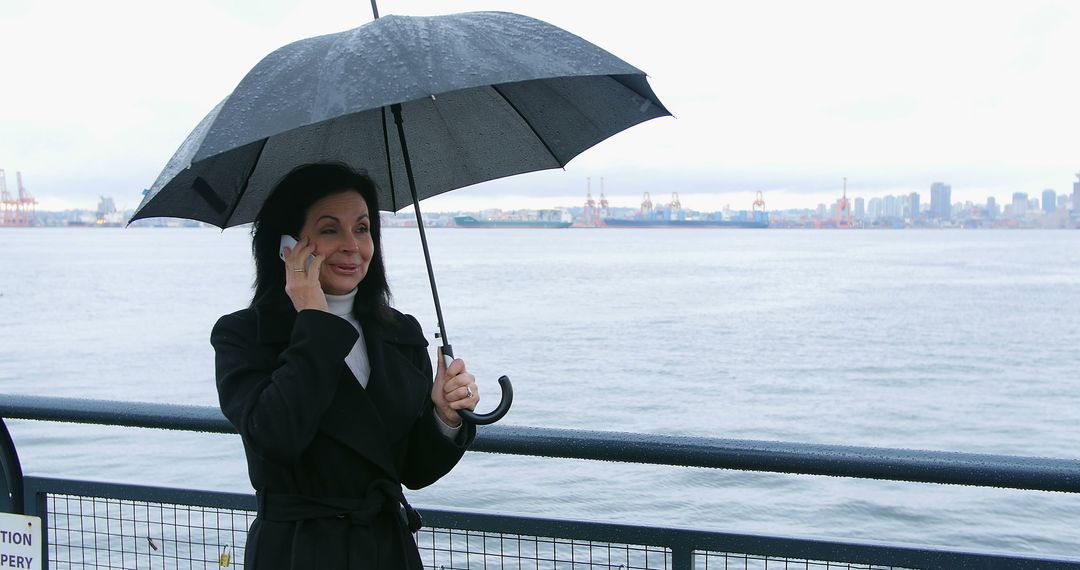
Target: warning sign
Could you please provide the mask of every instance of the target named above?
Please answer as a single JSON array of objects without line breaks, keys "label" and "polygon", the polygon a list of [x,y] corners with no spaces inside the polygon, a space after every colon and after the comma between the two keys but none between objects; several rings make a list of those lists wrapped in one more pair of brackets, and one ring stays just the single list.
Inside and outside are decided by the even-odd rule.
[{"label": "warning sign", "polygon": [[39,517],[26,516],[4,513],[0,513],[0,570],[14,569],[41,570],[41,522]]}]

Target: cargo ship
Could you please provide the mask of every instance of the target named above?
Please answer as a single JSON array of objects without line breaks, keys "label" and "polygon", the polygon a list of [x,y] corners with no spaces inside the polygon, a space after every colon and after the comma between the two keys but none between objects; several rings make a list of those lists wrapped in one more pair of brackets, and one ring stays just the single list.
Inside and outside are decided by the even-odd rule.
[{"label": "cargo ship", "polygon": [[468,228],[533,228],[554,229],[567,228],[571,226],[571,222],[539,220],[492,219],[478,219],[472,216],[455,216],[454,221],[455,227]]},{"label": "cargo ship", "polygon": [[[671,203],[654,208],[650,195],[645,192],[640,211],[632,217],[622,218],[606,216],[600,219],[595,225],[606,227],[639,228],[722,228],[745,229],[763,229],[769,227],[769,215],[764,210],[764,201],[759,191],[752,210],[733,213],[726,218],[719,213],[707,214],[689,213],[683,209],[677,193],[673,193]],[[590,196],[586,206],[586,213],[592,204]]]},{"label": "cargo ship", "polygon": [[454,216],[454,227],[467,228],[516,228],[557,229],[568,228],[572,225],[572,221],[565,218],[561,210],[538,210],[520,212],[509,214],[498,213],[493,216],[478,218],[470,215]]},{"label": "cargo ship", "polygon": [[701,219],[651,219],[629,218],[603,218],[603,225],[607,227],[640,228],[725,228],[748,229],[756,228],[761,229],[770,227],[767,220],[723,220]]}]

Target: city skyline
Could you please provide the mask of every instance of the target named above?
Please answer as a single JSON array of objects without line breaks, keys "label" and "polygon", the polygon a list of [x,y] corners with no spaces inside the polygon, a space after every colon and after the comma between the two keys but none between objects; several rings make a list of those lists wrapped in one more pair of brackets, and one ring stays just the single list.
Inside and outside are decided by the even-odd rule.
[{"label": "city skyline", "polygon": [[[988,196],[982,201],[967,200],[957,201],[951,199],[951,185],[944,182],[931,183],[928,193],[929,201],[924,200],[922,192],[916,192],[871,196],[842,194],[832,201],[790,208],[769,208],[766,200],[764,211],[781,212],[832,212],[824,217],[834,217],[841,198],[847,196],[856,219],[868,219],[894,217],[901,218],[922,217],[927,219],[950,220],[956,218],[958,208],[980,208],[992,217],[1007,216],[1013,211],[1020,218],[1030,209],[1049,214],[1060,212],[1067,214],[1074,212],[1076,204],[1080,204],[1080,172],[1070,191],[1059,193],[1053,189],[1045,189],[1040,192],[1014,192],[1005,200],[999,203],[996,196]],[[501,210],[512,211],[517,210],[580,209],[590,196],[598,202],[604,197],[611,209],[638,209],[641,204],[641,196],[636,203],[628,197],[609,196],[600,189],[594,194],[589,183],[586,196],[581,196],[578,203],[552,204],[503,208],[486,203],[472,208],[438,209],[427,207],[423,211],[431,214]],[[677,192],[669,198],[679,200],[681,208],[695,212],[746,211],[751,209],[729,204],[705,210],[685,201]],[[122,205],[118,207],[111,196],[101,196],[96,209],[100,210],[103,204],[108,204],[109,211],[132,211],[133,207]],[[650,194],[650,201],[658,208],[668,208],[669,196]],[[66,211],[92,211],[96,208],[81,207],[62,210],[39,210],[51,213]],[[411,214],[411,206],[401,210]],[[935,194],[944,202],[935,202]],[[942,203],[946,209],[940,210]]]}]

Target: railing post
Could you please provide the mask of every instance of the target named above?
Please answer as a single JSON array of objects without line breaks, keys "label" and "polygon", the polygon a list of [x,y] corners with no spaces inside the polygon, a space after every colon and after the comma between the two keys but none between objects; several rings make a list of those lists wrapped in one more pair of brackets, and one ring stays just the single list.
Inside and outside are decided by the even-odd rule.
[{"label": "railing post", "polygon": [[[40,517],[41,523],[41,527],[42,550],[41,554],[42,562],[42,568],[49,568],[49,532],[48,517],[49,519],[47,494],[43,492],[36,492],[33,497],[34,507],[33,515]],[[29,505],[26,506],[28,512],[30,509]]]},{"label": "railing post", "polygon": [[671,545],[672,559],[672,570],[693,570],[693,548],[685,545]]},{"label": "railing post", "polygon": [[16,448],[2,417],[0,417],[0,468],[2,468],[2,478],[0,478],[0,512],[23,514],[23,475],[20,462]]}]

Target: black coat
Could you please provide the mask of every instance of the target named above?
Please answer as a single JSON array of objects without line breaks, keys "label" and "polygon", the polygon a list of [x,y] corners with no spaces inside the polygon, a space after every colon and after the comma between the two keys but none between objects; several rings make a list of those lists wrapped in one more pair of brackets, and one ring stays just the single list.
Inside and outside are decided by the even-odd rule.
[{"label": "black coat", "polygon": [[250,478],[259,500],[258,514],[249,531],[244,565],[251,570],[296,569],[420,568],[419,556],[409,528],[400,506],[411,512],[401,492],[401,483],[414,490],[431,484],[451,470],[475,435],[475,428],[467,423],[454,442],[439,432],[431,398],[432,370],[421,328],[413,317],[393,311],[393,323],[361,322],[372,372],[366,389],[360,385],[344,362],[359,336],[351,324],[323,311],[259,307],[223,316],[214,327],[210,340],[216,351],[217,385],[222,412],[241,434],[246,453]]}]

